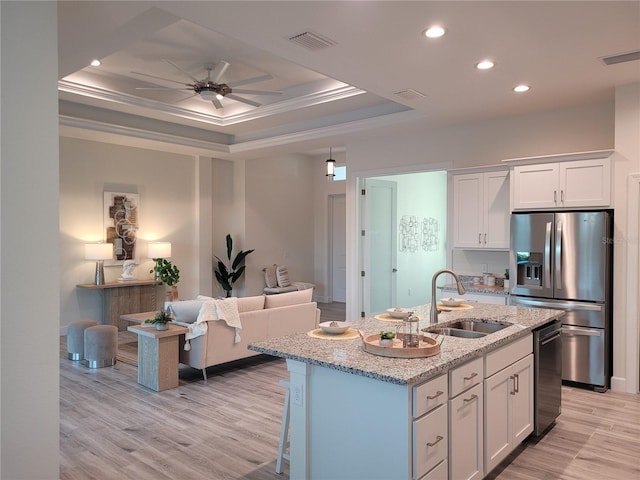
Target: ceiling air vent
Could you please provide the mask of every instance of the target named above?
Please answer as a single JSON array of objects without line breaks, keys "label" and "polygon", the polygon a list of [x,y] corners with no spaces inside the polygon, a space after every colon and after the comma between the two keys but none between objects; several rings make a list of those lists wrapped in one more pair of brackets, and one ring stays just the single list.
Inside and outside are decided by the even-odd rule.
[{"label": "ceiling air vent", "polygon": [[328,38],[316,33],[307,31],[307,32],[300,33],[289,37],[289,40],[301,46],[310,50],[317,50],[333,46],[338,43]]},{"label": "ceiling air vent", "polygon": [[603,57],[601,58],[602,62],[606,65],[611,65],[633,61],[640,60],[640,50],[631,52]]},{"label": "ceiling air vent", "polygon": [[394,93],[394,95],[396,95],[402,98],[402,99],[410,101],[419,99],[427,97],[426,96],[426,95],[420,92],[413,89],[405,89]]}]

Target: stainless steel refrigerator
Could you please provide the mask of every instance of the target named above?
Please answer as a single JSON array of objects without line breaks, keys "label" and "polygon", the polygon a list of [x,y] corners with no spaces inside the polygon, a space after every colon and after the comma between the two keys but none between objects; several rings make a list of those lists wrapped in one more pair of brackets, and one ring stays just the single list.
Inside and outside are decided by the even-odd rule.
[{"label": "stainless steel refrigerator", "polygon": [[610,385],[612,362],[611,358],[612,332],[612,278],[613,252],[612,245],[613,211],[597,211],[514,213],[511,217],[511,256],[510,261],[513,281],[511,304],[565,310],[566,314],[562,318],[562,380],[588,385],[599,391],[605,391]]}]

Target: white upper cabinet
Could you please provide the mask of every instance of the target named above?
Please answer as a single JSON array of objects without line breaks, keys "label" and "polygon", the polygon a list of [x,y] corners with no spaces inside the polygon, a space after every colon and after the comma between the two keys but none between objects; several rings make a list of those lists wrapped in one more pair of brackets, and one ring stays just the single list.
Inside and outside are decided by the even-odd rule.
[{"label": "white upper cabinet", "polygon": [[461,248],[509,249],[509,197],[510,193],[509,174],[506,170],[478,173],[453,175],[453,246]]},{"label": "white upper cabinet", "polygon": [[515,166],[513,172],[513,210],[519,210],[604,207],[611,206],[611,160],[607,158]]}]

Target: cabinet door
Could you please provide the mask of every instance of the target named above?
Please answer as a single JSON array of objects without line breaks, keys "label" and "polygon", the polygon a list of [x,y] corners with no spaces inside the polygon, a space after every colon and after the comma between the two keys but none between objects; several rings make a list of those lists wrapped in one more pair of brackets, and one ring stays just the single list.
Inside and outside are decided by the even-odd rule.
[{"label": "cabinet door", "polygon": [[484,413],[483,408],[483,385],[479,384],[449,401],[449,418],[450,422],[449,433],[450,446],[449,451],[449,466],[450,472],[449,479],[454,480],[462,480],[479,479],[483,477],[483,445],[484,441],[483,430]]},{"label": "cabinet door", "polygon": [[533,388],[533,355],[529,355],[514,364],[511,368],[511,372],[514,378],[515,387],[515,395],[511,396],[512,407],[511,410],[511,429],[513,437],[513,448],[520,443],[533,431],[534,414],[533,401],[534,403]]},{"label": "cabinet door", "polygon": [[483,246],[482,242],[483,224],[483,178],[482,174],[453,175],[453,243],[454,247],[471,248],[480,248]]},{"label": "cabinet door", "polygon": [[485,469],[487,473],[500,463],[510,452],[511,432],[509,419],[510,399],[513,395],[513,382],[510,368],[505,368],[484,381],[485,422]]},{"label": "cabinet door", "polygon": [[559,168],[557,163],[550,163],[546,164],[520,166],[514,167],[514,201],[513,206],[514,210],[523,209],[556,208],[559,204],[558,192],[559,180]]},{"label": "cabinet door", "polygon": [[611,178],[610,159],[591,160],[568,162],[560,165],[559,171],[560,177],[560,206],[565,207],[606,207],[611,205]]},{"label": "cabinet door", "polygon": [[484,173],[484,229],[482,233],[483,246],[486,248],[509,248],[510,244],[510,207],[509,203],[510,197],[509,171],[498,171]]},{"label": "cabinet door", "polygon": [[447,405],[445,404],[419,419],[413,421],[413,478],[418,479],[438,464],[447,458],[448,450],[448,420]]}]

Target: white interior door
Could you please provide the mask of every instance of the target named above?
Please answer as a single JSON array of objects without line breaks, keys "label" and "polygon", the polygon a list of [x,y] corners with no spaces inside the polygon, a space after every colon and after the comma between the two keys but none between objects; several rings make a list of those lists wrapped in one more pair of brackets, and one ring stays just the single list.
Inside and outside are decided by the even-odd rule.
[{"label": "white interior door", "polygon": [[331,195],[331,286],[332,300],[336,302],[346,302],[346,194]]},{"label": "white interior door", "polygon": [[365,179],[364,184],[365,195],[361,195],[363,224],[362,249],[363,254],[362,263],[364,273],[362,294],[363,304],[363,311],[366,316],[382,312],[396,304],[396,289],[397,237],[396,233],[397,189],[397,182],[373,179]]}]

